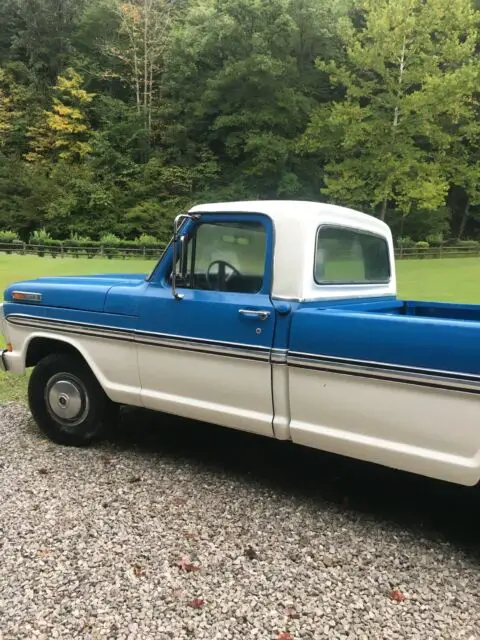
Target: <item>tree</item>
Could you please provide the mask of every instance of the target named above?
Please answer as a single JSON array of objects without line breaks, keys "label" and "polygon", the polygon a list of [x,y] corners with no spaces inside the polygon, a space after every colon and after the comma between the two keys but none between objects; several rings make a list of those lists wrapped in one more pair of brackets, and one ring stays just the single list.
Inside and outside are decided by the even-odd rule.
[{"label": "tree", "polygon": [[458,120],[448,131],[451,142],[448,150],[446,163],[451,186],[460,188],[463,193],[463,207],[457,231],[457,238],[462,239],[470,216],[471,208],[480,204],[480,151],[478,145],[478,140],[480,135],[479,106],[475,96],[468,104],[460,105],[462,113],[458,115]]},{"label": "tree", "polygon": [[67,69],[64,75],[58,77],[54,90],[56,95],[53,99],[53,104],[51,110],[43,112],[41,122],[29,129],[30,150],[25,157],[29,162],[36,162],[51,163],[57,161],[62,161],[70,163],[81,162],[92,150],[91,141],[91,134],[85,113],[85,108],[92,100],[94,96],[82,88],[82,77],[72,69]]},{"label": "tree", "polygon": [[470,101],[478,79],[478,60],[474,57],[477,38],[477,17],[468,0],[361,0],[355,4],[355,12],[339,22],[339,34],[343,42],[344,54],[342,61],[317,61],[318,67],[328,72],[333,86],[343,88],[344,95],[342,99],[315,110],[301,144],[302,152],[322,152],[326,162],[324,193],[333,199],[352,205],[379,208],[380,218],[385,219],[388,202],[392,202],[405,216],[413,204],[420,209],[436,209],[445,202],[449,187],[446,160],[451,140],[446,123],[456,122],[463,107]]},{"label": "tree", "polygon": [[14,118],[15,114],[12,97],[7,92],[5,87],[6,75],[5,71],[0,68],[0,148],[4,145],[8,134],[9,134],[12,124],[12,119]]},{"label": "tree", "polygon": [[115,10],[119,19],[119,25],[118,36],[115,43],[109,47],[114,57],[123,63],[128,73],[127,77],[130,84],[134,87],[137,112],[143,115],[144,125],[150,136],[152,131],[152,110],[154,102],[159,96],[158,77],[163,64],[172,11],[172,2],[168,0],[115,0]]},{"label": "tree", "polygon": [[[23,61],[29,68],[35,72],[38,82],[44,87],[50,86],[70,63],[73,53],[73,39],[78,19],[84,7],[84,0],[4,0],[6,4],[6,28],[10,44],[10,59]],[[4,14],[2,6],[2,24]]]},{"label": "tree", "polygon": [[221,168],[216,181],[200,189],[201,198],[287,197],[314,194],[319,185],[308,161],[299,159],[295,151],[295,140],[305,128],[311,110],[318,96],[318,86],[325,76],[314,67],[314,56],[328,41],[322,21],[326,23],[327,9],[312,0],[302,0],[300,4],[286,0],[195,0],[182,20],[173,31],[165,73],[164,90],[165,104],[169,107],[161,140],[173,160],[195,165],[198,155],[211,154]]}]

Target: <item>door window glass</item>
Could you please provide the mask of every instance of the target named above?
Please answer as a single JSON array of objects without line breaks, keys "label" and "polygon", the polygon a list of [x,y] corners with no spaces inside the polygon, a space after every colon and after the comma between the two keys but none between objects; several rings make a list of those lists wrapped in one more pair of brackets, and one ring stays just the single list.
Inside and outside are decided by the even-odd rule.
[{"label": "door window glass", "polygon": [[205,222],[198,225],[188,241],[186,272],[183,276],[181,286],[197,289],[250,293],[257,293],[262,289],[264,280],[266,255],[266,231],[264,226],[257,222],[219,222],[211,223]]}]

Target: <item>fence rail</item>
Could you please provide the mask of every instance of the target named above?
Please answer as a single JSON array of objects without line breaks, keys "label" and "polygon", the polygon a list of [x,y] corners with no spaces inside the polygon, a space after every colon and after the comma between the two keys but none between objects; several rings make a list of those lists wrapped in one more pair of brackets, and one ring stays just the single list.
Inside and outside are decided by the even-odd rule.
[{"label": "fence rail", "polygon": [[110,245],[90,245],[72,246],[66,243],[51,245],[34,244],[26,243],[0,243],[0,252],[11,254],[32,255],[58,257],[72,257],[76,258],[83,257],[92,258],[96,257],[125,259],[129,258],[144,259],[155,259],[159,257],[164,249],[164,245],[133,247],[126,247]]},{"label": "fence rail", "polygon": [[398,259],[424,259],[447,258],[470,257],[480,257],[480,245],[476,247],[448,246],[430,247],[426,248],[412,247],[404,248],[400,247],[395,249],[395,257]]},{"label": "fence rail", "polygon": [[[0,252],[11,254],[32,255],[58,257],[72,257],[76,258],[83,257],[91,258],[98,257],[127,259],[131,258],[142,259],[158,259],[166,245],[143,246],[137,247],[126,247],[110,245],[91,245],[73,246],[66,243],[51,245],[33,244],[20,242],[14,243],[0,242]],[[480,245],[476,247],[447,246],[422,248],[417,247],[395,248],[395,256],[397,260],[408,259],[428,259],[470,257],[480,257]]]}]

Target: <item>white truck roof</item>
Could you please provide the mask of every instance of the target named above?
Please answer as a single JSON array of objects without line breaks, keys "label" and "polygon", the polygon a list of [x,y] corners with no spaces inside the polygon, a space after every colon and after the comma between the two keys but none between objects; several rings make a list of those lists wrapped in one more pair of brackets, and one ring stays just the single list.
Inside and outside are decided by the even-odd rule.
[{"label": "white truck roof", "polygon": [[[392,234],[388,225],[373,216],[345,207],[321,202],[286,200],[257,200],[200,204],[191,208],[189,213],[239,213],[264,214],[272,220],[275,229],[274,268],[272,294],[274,298],[288,300],[320,300],[324,299],[370,297],[375,296],[396,295],[396,280]],[[389,284],[351,285],[326,286],[316,284],[313,277],[313,268],[317,230],[324,225],[337,225],[379,235],[385,238],[389,245],[391,268],[391,278]]]}]

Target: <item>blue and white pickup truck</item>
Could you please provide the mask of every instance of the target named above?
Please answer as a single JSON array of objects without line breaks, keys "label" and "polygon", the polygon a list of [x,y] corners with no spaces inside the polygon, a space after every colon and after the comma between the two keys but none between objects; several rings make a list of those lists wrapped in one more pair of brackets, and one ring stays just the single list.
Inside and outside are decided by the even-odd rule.
[{"label": "blue and white pickup truck", "polygon": [[57,443],[80,446],[97,439],[119,405],[131,405],[206,421],[464,485],[477,485],[480,475],[480,306],[398,300],[391,230],[378,219],[350,209],[314,202],[260,201],[200,205],[175,220],[174,237],[150,275],[103,275],[84,277],[44,278],[16,283],[6,290],[0,315],[2,332],[8,345],[1,358],[3,370],[19,375],[34,366],[29,382],[29,405],[38,427]]}]

